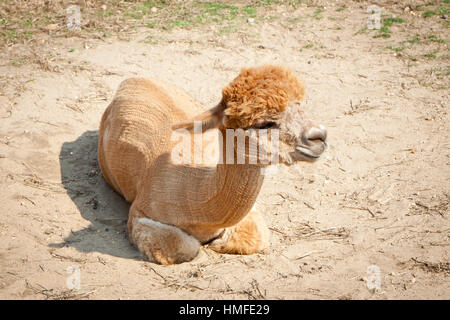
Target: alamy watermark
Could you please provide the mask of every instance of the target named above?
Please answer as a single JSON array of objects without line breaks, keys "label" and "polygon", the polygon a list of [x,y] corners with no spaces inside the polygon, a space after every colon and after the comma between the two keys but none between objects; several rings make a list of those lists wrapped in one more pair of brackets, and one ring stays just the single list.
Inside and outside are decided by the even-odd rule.
[{"label": "alamy watermark", "polygon": [[68,267],[67,267],[66,271],[69,276],[66,279],[66,287],[70,290],[79,290],[81,287],[81,274],[80,269],[78,265],[72,265]]},{"label": "alamy watermark", "polygon": [[381,8],[375,5],[372,5],[367,8],[367,13],[371,14],[370,15],[366,22],[367,28],[371,30],[373,29],[377,29],[377,30],[381,28]]},{"label": "alamy watermark", "polygon": [[66,23],[67,29],[74,31],[78,31],[81,30],[81,11],[79,6],[77,5],[71,5],[66,8]]},{"label": "alamy watermark", "polygon": [[193,135],[188,129],[178,129],[172,132],[171,141],[178,141],[172,150],[171,155],[172,162],[176,164],[187,164],[200,165],[205,163],[228,164],[251,164],[274,165],[279,164],[279,131],[276,129],[250,129],[246,130],[240,129],[225,129],[225,138],[222,132],[218,130],[218,143],[205,143],[203,134],[201,121],[195,121],[193,129]]},{"label": "alamy watermark", "polygon": [[366,285],[369,290],[370,291],[374,293],[382,288],[381,287],[381,271],[378,265],[369,265],[367,268],[366,273],[367,271],[367,276]]}]

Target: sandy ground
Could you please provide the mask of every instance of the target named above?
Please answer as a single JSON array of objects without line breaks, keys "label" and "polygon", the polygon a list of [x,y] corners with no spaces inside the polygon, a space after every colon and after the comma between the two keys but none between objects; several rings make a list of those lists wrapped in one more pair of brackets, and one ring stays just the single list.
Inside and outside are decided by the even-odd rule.
[{"label": "sandy ground", "polygon": [[[393,299],[450,299],[449,260],[450,145],[448,71],[449,54],[446,44],[422,41],[401,52],[387,49],[417,35],[426,40],[429,31],[449,41],[438,18],[426,20],[403,8],[385,9],[403,16],[405,23],[392,26],[392,38],[374,38],[375,31],[357,32],[365,25],[367,4],[352,3],[344,11],[336,11],[337,6],[326,7],[320,20],[313,17],[316,8],[301,6],[291,11],[282,6],[274,10],[281,20],[243,24],[237,33],[220,34],[210,25],[191,30],[176,29],[166,32],[138,29],[124,36],[101,39],[43,37],[32,49],[27,43],[2,48],[0,57],[0,299]],[[97,131],[101,116],[121,81],[130,76],[161,78],[182,88],[209,108],[220,99],[221,88],[237,75],[241,67],[259,65],[264,63],[282,64],[297,71],[307,90],[307,98],[303,105],[314,121],[328,126],[330,147],[319,162],[279,168],[278,173],[267,177],[257,203],[271,230],[271,245],[264,253],[247,256],[225,255],[203,248],[195,261],[179,265],[162,266],[144,261],[128,240],[126,224],[129,205],[104,182],[97,164]],[[69,290],[67,282],[72,276],[70,266],[80,271],[80,289]],[[371,291],[367,286],[378,266],[382,287]],[[436,46],[442,49],[434,60],[423,56]],[[19,66],[10,64],[11,59],[23,59]],[[148,38],[159,40],[149,44]]]}]

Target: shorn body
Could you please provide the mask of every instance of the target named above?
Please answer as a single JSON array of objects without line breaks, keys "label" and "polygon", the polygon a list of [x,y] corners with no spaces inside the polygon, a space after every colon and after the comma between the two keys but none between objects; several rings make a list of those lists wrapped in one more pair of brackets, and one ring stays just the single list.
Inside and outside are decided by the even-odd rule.
[{"label": "shorn body", "polygon": [[[220,152],[226,152],[226,144],[218,140],[226,137],[225,130],[230,129],[241,129],[244,133],[249,129],[279,130],[280,144],[280,162],[289,165],[297,161],[315,161],[325,149],[326,130],[322,126],[316,127],[306,120],[301,110],[299,102],[304,96],[303,87],[291,71],[275,66],[263,66],[255,68],[246,69],[223,90],[222,99],[214,108],[207,110],[181,89],[161,81],[138,78],[127,79],[121,83],[113,100],[105,111],[100,124],[98,148],[98,159],[103,176],[108,183],[131,204],[128,225],[130,239],[148,260],[164,264],[179,263],[192,260],[197,254],[201,244],[208,243],[210,248],[219,252],[249,254],[261,251],[268,245],[269,233],[260,215],[252,209],[263,182],[262,170],[267,164],[259,163],[180,163],[173,160],[173,149],[179,142],[173,139],[174,129],[184,129],[192,137],[195,120],[202,124],[201,140],[206,144],[218,144]],[[250,150],[244,150],[247,161]]]}]

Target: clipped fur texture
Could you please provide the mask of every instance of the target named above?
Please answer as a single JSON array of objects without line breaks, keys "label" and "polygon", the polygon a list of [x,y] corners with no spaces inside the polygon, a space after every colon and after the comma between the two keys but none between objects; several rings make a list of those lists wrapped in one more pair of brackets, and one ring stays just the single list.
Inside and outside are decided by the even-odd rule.
[{"label": "clipped fur texture", "polygon": [[131,204],[128,224],[130,239],[148,259],[164,264],[180,263],[195,258],[200,243],[219,237],[209,245],[218,252],[249,254],[262,250],[268,243],[268,232],[260,216],[256,213],[248,214],[254,204],[263,182],[260,165],[248,164],[185,165],[172,162],[171,151],[178,142],[170,140],[175,128],[192,128],[194,120],[202,121],[206,129],[245,128],[259,122],[281,117],[280,112],[286,109],[290,101],[302,99],[304,95],[303,87],[291,72],[281,67],[265,66],[243,70],[241,74],[223,90],[222,99],[216,107],[204,112],[204,107],[182,90],[161,81],[138,78],[127,79],[121,83],[113,100],[103,114],[99,131],[98,156],[100,168],[107,182]]}]

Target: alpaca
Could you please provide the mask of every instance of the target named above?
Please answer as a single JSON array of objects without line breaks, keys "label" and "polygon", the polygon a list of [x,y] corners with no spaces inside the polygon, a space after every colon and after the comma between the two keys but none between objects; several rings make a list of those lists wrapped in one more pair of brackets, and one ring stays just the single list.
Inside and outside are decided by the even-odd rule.
[{"label": "alpaca", "polygon": [[[265,130],[278,133],[279,158],[281,163],[289,165],[298,161],[316,161],[325,149],[327,132],[324,126],[315,126],[304,116],[299,103],[304,97],[304,88],[292,71],[279,66],[265,65],[259,67],[244,69],[222,92],[222,99],[214,108],[205,111],[202,105],[182,90],[164,82],[139,78],[130,78],[121,83],[113,100],[104,112],[100,125],[98,147],[98,159],[103,176],[108,183],[131,204],[128,221],[129,239],[148,260],[162,264],[182,263],[194,259],[203,243],[219,253],[250,254],[262,251],[268,244],[269,232],[261,216],[252,209],[264,179],[263,169],[270,165],[263,161],[251,161],[253,151],[249,149],[239,150],[233,145],[233,152],[244,153],[245,163],[187,164],[173,162],[172,151],[177,143],[170,139],[175,131],[183,130],[195,137],[195,124],[200,122],[202,133],[218,138],[213,142],[224,155],[231,147],[223,141],[228,129],[236,129],[245,134],[251,130]],[[246,143],[251,139],[247,134]]]}]

